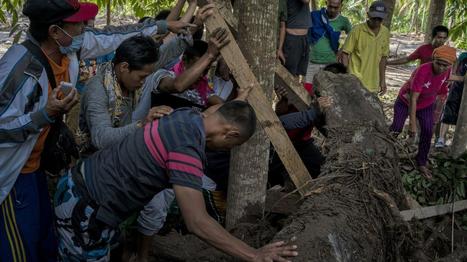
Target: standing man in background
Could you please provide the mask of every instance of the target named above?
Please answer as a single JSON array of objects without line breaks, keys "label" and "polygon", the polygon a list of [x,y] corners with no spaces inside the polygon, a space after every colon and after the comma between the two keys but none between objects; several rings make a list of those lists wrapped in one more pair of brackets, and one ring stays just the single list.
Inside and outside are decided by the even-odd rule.
[{"label": "standing man in background", "polygon": [[306,74],[308,63],[308,41],[307,37],[308,29],[311,25],[309,0],[287,0],[287,16],[281,16],[281,24],[279,46],[277,52],[277,56],[292,75],[299,76],[305,76]]},{"label": "standing man in background", "polygon": [[416,60],[420,60],[420,65],[432,61],[432,56],[434,49],[435,49],[445,44],[448,38],[449,32],[448,28],[442,25],[438,25],[433,28],[432,33],[432,40],[430,43],[419,46],[415,51],[408,56],[402,57],[394,60],[388,61],[387,65],[401,65]]},{"label": "standing man in background", "polygon": [[321,10],[316,10],[311,12],[312,25],[308,32],[308,39],[310,43],[309,54],[310,58],[307,71],[306,78],[306,83],[312,83],[313,78],[316,73],[327,65],[337,62],[337,54],[339,50],[339,40],[341,31],[345,31],[347,35],[351,30],[351,24],[348,18],[340,15],[342,4],[342,0],[326,0],[326,8],[322,8]]},{"label": "standing man in background", "polygon": [[370,6],[368,14],[368,20],[364,23],[355,26],[347,38],[343,48],[343,53],[340,61],[349,68],[350,73],[359,78],[363,84],[370,92],[384,94],[387,90],[385,76],[387,57],[389,53],[389,38],[390,36],[388,28],[381,24],[387,15],[387,8],[383,1],[375,1]]}]

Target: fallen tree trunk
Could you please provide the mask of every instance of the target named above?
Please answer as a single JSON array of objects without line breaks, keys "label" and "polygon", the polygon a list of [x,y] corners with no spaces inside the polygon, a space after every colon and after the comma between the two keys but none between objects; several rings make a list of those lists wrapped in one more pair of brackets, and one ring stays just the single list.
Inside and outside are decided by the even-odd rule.
[{"label": "fallen tree trunk", "polygon": [[404,191],[399,172],[397,153],[392,139],[388,132],[382,107],[377,97],[369,93],[353,75],[337,75],[327,72],[320,72],[315,79],[314,87],[324,96],[331,96],[334,100],[334,106],[326,112],[326,117],[329,136],[325,144],[326,163],[320,176],[314,182],[311,189],[318,189],[306,199],[294,216],[291,223],[285,227],[276,235],[276,239],[287,239],[296,235],[300,257],[293,261],[405,261],[412,255],[412,251],[418,250],[419,243],[414,241],[407,224],[400,215],[400,209],[406,209]]},{"label": "fallen tree trunk", "polygon": [[[299,254],[293,261],[408,261],[410,257],[416,261],[425,261],[420,258],[422,244],[411,233],[408,223],[400,216],[400,210],[407,209],[404,192],[399,172],[397,155],[393,140],[389,134],[382,108],[378,99],[363,88],[359,80],[350,75],[335,75],[329,72],[322,72],[316,77],[317,81],[314,85],[322,95],[334,97],[334,107],[326,112],[329,135],[326,141],[324,153],[327,157],[327,161],[320,176],[312,182],[311,191],[280,232],[275,235],[275,240],[287,240],[296,235]],[[253,230],[241,226],[236,235],[255,246],[260,246],[272,240],[266,236],[272,231],[270,227],[255,226]],[[200,261],[232,261],[211,248],[204,248],[197,248],[179,260]],[[179,243],[198,242],[191,238],[181,237]],[[169,253],[163,255],[173,258]]]}]

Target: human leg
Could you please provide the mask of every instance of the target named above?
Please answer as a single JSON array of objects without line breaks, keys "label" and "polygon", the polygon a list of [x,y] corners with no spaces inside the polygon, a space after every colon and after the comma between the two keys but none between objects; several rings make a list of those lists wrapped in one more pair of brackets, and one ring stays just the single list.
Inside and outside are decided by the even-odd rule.
[{"label": "human leg", "polygon": [[390,127],[390,131],[397,135],[401,133],[403,129],[406,120],[408,116],[408,106],[398,98],[395,102],[394,107],[394,114],[393,121]]}]

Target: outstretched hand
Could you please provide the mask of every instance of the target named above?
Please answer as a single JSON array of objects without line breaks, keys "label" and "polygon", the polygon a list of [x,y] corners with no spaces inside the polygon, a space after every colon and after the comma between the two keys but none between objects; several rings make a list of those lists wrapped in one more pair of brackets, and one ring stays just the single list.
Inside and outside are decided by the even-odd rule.
[{"label": "outstretched hand", "polygon": [[199,23],[201,24],[205,22],[207,18],[211,16],[213,14],[215,6],[215,4],[208,4],[199,9],[196,15],[195,23],[197,24]]},{"label": "outstretched hand", "polygon": [[228,30],[224,28],[216,28],[211,34],[208,45],[208,48],[207,53],[212,56],[216,58],[219,54],[221,49],[230,42]]},{"label": "outstretched hand", "polygon": [[[257,250],[257,254],[253,260],[255,262],[270,262],[274,261],[285,262],[291,261],[287,259],[289,258],[296,257],[298,254],[296,245],[289,245],[284,241],[281,241],[269,244]],[[291,240],[293,241],[296,239],[294,238]]]},{"label": "outstretched hand", "polygon": [[318,102],[320,109],[324,109],[328,108],[332,106],[333,102],[332,98],[328,96],[322,96],[324,97],[320,97],[316,100],[318,100]]}]

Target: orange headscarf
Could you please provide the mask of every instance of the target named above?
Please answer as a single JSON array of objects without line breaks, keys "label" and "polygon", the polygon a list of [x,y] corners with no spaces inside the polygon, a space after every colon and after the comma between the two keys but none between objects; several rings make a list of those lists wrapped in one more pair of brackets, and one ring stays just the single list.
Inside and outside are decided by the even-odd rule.
[{"label": "orange headscarf", "polygon": [[452,47],[444,45],[433,50],[433,59],[439,59],[446,60],[444,61],[451,63],[449,64],[454,64],[456,60],[456,49]]}]

